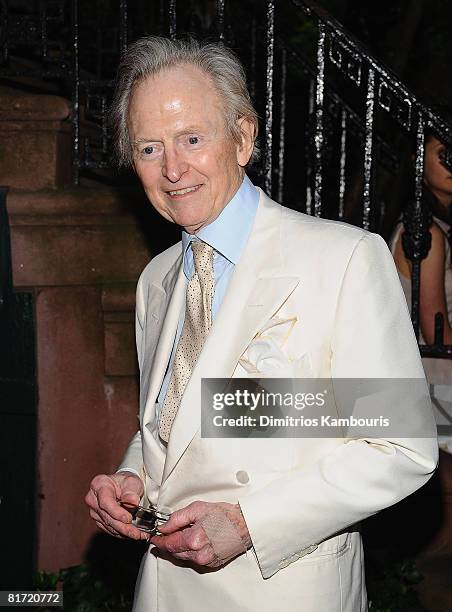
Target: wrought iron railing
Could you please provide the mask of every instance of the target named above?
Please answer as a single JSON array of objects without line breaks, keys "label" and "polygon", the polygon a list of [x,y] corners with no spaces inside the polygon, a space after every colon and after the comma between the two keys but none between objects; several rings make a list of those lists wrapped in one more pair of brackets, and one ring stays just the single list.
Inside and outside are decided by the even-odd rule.
[{"label": "wrought iron railing", "polygon": [[[322,163],[324,143],[324,95],[325,71],[328,63],[335,65],[352,86],[360,88],[365,96],[365,131],[363,205],[362,225],[368,230],[371,226],[371,212],[376,203],[373,194],[373,175],[375,171],[374,156],[375,137],[374,130],[376,113],[378,109],[390,115],[405,133],[416,136],[415,181],[413,205],[405,212],[403,244],[406,254],[412,263],[412,298],[411,311],[415,335],[419,338],[420,271],[422,259],[427,256],[430,246],[429,217],[422,204],[425,129],[429,128],[447,147],[447,154],[444,163],[452,172],[452,128],[425,105],[401,83],[397,76],[374,59],[354,37],[344,31],[341,25],[314,3],[303,0],[292,1],[316,20],[318,29],[315,121],[315,150],[316,156],[314,202],[315,215],[322,215],[322,196],[323,170]],[[435,319],[435,336],[433,345],[420,347],[423,356],[452,357],[452,345],[444,345],[444,321],[441,313],[437,313]],[[340,194],[344,193],[343,178],[341,174]]]},{"label": "wrought iron railing", "polygon": [[[2,22],[0,77],[12,79],[20,78],[31,87],[37,77],[71,98],[73,107],[73,173],[76,184],[85,172],[108,169],[110,152],[106,111],[113,87],[115,71],[121,52],[131,40],[148,33],[164,34],[173,37],[189,32],[205,37],[223,40],[238,51],[248,70],[250,87],[263,122],[263,155],[260,165],[255,168],[253,178],[277,199],[312,214],[345,220],[382,233],[397,203],[391,201],[389,185],[396,178],[410,139],[416,142],[415,178],[412,191],[413,205],[408,208],[405,223],[404,245],[412,266],[412,316],[415,332],[419,338],[419,287],[421,262],[429,250],[428,220],[422,206],[424,135],[427,128],[452,147],[452,129],[407,89],[397,76],[374,59],[362,45],[319,6],[308,0],[187,0],[133,0],[36,0],[29,2],[0,0]],[[434,345],[420,348],[424,355],[452,357],[452,346],[444,346],[440,314]],[[452,168],[452,155],[444,161]]]}]

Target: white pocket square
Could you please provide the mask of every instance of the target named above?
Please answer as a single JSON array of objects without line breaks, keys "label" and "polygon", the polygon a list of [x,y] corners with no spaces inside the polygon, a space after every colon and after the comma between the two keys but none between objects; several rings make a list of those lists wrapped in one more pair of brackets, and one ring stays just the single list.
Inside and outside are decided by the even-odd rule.
[{"label": "white pocket square", "polygon": [[270,319],[251,342],[239,361],[240,364],[247,374],[259,376],[269,376],[283,378],[294,376],[294,367],[292,362],[282,349],[288,338],[297,320],[297,317],[282,318],[274,316]]}]

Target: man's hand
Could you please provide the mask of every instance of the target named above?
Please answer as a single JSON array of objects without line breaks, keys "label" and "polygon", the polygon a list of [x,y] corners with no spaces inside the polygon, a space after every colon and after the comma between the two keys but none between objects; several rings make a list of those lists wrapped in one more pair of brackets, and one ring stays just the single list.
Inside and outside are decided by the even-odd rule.
[{"label": "man's hand", "polygon": [[179,559],[188,560],[200,566],[219,567],[241,554],[251,547],[251,539],[244,519],[238,504],[221,503],[212,503],[196,501],[184,508],[173,512],[168,522],[158,528],[162,535],[154,536],[149,540],[159,549],[168,552]]},{"label": "man's hand", "polygon": [[86,503],[90,509],[90,515],[100,529],[116,537],[127,537],[137,540],[148,539],[148,535],[131,525],[132,515],[123,508],[118,502],[127,502],[134,505],[139,503],[145,489],[140,478],[134,474],[127,472],[120,472],[110,475],[98,475],[92,480],[89,491],[85,498]]}]

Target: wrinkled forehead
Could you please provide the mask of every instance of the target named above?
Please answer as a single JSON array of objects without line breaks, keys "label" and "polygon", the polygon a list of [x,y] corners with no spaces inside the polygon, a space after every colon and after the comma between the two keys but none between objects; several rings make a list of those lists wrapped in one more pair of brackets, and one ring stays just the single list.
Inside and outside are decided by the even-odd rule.
[{"label": "wrinkled forehead", "polygon": [[189,110],[209,115],[214,114],[222,119],[226,120],[226,104],[212,77],[198,67],[188,63],[184,63],[171,67],[162,69],[154,74],[146,76],[136,81],[132,89],[129,104],[129,116],[131,111],[141,111],[151,106],[169,110],[176,110],[182,104]]}]

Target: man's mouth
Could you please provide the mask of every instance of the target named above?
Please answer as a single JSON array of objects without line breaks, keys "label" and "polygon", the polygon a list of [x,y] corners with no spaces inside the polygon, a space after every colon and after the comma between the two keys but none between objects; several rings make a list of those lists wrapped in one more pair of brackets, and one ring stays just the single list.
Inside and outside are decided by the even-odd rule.
[{"label": "man's mouth", "polygon": [[196,186],[184,188],[183,189],[168,191],[167,193],[171,196],[179,196],[196,191],[202,186],[200,185],[196,185]]}]

